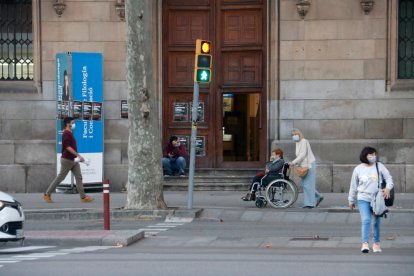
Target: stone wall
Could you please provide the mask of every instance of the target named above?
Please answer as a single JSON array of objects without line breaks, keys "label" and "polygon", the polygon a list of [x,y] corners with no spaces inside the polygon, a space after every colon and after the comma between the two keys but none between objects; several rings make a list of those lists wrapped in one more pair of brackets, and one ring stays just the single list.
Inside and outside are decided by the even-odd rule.
[{"label": "stone wall", "polygon": [[53,8],[51,0],[40,1],[40,11],[41,49],[41,89],[37,92],[31,88],[23,89],[21,83],[11,85],[7,87],[0,83],[0,184],[1,190],[16,192],[43,192],[56,174],[55,131],[55,59],[56,53],[63,52],[102,52],[104,59],[104,84],[105,134],[104,173],[106,177],[111,179],[111,184],[114,190],[120,190],[127,180],[127,159],[128,119],[120,119],[120,101],[128,98],[125,77],[125,60],[126,54],[125,31],[125,23],[120,20],[115,9],[115,0],[98,0],[73,1],[65,0],[66,8],[61,17],[57,16]]},{"label": "stone wall", "polygon": [[389,167],[396,181],[398,192],[414,191],[413,164],[414,130],[414,90],[401,92],[386,91],[387,45],[387,0],[377,0],[372,11],[367,16],[362,10],[359,1],[323,0],[312,0],[309,11],[304,20],[300,19],[293,1],[282,0],[280,4],[281,13],[280,24],[280,112],[279,123],[280,141],[274,140],[271,146],[284,145],[290,150],[295,150],[289,142],[291,128],[299,128],[312,141],[318,164],[318,183],[323,191],[339,192],[348,189],[353,167],[357,164],[360,151],[366,144],[378,147],[382,161]]},{"label": "stone wall", "polygon": [[[381,159],[392,172],[399,192],[414,192],[414,91],[386,91],[387,46],[387,21],[386,0],[376,0],[374,8],[367,16],[361,9],[360,1],[348,0],[311,0],[311,7],[304,20],[299,17],[294,0],[270,0],[270,27],[269,66],[273,75],[269,76],[269,136],[272,147],[281,146],[285,150],[288,160],[293,158],[294,144],[290,140],[290,130],[294,127],[300,128],[311,141],[318,163],[318,186],[325,192],[341,192],[347,190],[352,169],[358,162],[359,153],[363,146],[372,145],[379,148]],[[113,191],[119,191],[127,180],[127,155],[128,121],[120,118],[120,100],[128,98],[125,77],[125,24],[117,16],[113,0],[66,0],[67,7],[60,19],[55,13],[51,0],[42,0],[40,5],[41,53],[41,67],[42,87],[40,91],[24,84],[0,84],[0,188],[7,191],[24,192],[43,192],[55,175],[55,53],[81,51],[102,52],[104,57],[105,140],[104,167],[105,177],[110,179]]]}]

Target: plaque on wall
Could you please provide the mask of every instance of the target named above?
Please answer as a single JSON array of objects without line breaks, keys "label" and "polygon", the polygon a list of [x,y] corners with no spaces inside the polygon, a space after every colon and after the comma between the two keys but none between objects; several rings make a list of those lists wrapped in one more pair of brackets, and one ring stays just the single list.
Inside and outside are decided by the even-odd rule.
[{"label": "plaque on wall", "polygon": [[184,147],[188,155],[189,153],[189,136],[177,136],[177,137],[180,142]]},{"label": "plaque on wall", "polygon": [[196,139],[196,152],[196,156],[204,156],[206,155],[205,142],[205,136],[197,136]]},{"label": "plaque on wall", "polygon": [[98,102],[93,102],[92,113],[92,119],[95,120],[101,120],[102,112],[102,103]]},{"label": "plaque on wall", "polygon": [[187,122],[189,119],[189,114],[188,103],[180,102],[174,102],[173,105],[173,121],[176,122]]},{"label": "plaque on wall", "polygon": [[121,118],[128,118],[128,105],[127,100],[121,100]]},{"label": "plaque on wall", "polygon": [[83,102],[83,120],[90,120],[92,117],[92,102]]},{"label": "plaque on wall", "polygon": [[78,120],[82,119],[82,102],[80,101],[74,101],[73,104],[73,118],[76,119],[80,119]]},{"label": "plaque on wall", "polygon": [[[203,122],[205,121],[204,117],[205,111],[205,107],[204,102],[199,102],[198,111],[197,109],[198,113],[198,122]],[[190,108],[192,111],[192,103],[190,103]]]},{"label": "plaque on wall", "polygon": [[69,112],[70,107],[70,103],[67,101],[63,101],[61,104],[61,116],[59,116],[63,119],[69,116],[70,116],[70,110]]}]

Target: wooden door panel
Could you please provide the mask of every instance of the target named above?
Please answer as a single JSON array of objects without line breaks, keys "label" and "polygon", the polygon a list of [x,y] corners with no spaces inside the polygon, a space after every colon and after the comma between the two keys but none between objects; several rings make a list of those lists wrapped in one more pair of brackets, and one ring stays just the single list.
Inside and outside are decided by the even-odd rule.
[{"label": "wooden door panel", "polygon": [[194,52],[171,52],[170,50],[168,57],[168,87],[181,87],[185,86],[189,87],[193,86],[194,62]]},{"label": "wooden door panel", "polygon": [[[167,0],[166,3],[169,6],[179,6],[177,7],[186,6],[194,6],[194,4],[195,0]],[[197,0],[197,6],[209,6],[211,1],[212,0]]]},{"label": "wooden door panel", "polygon": [[238,4],[236,5],[244,4],[242,5],[250,4],[254,5],[255,4],[262,4],[263,0],[222,0],[222,4],[225,5],[233,5]]},{"label": "wooden door panel", "polygon": [[[193,93],[182,93],[176,92],[174,93],[170,93],[168,100],[169,103],[167,115],[169,124],[171,128],[184,128],[190,131],[191,125],[193,97]],[[199,102],[200,108],[199,117],[198,128],[205,129],[209,128],[210,120],[210,109],[209,94],[204,93],[200,93],[199,98]],[[187,109],[184,115],[184,109]]]},{"label": "wooden door panel", "polygon": [[223,86],[237,86],[262,87],[262,51],[244,51],[242,52],[226,52],[222,53],[222,72],[223,70],[222,78],[222,82]]},{"label": "wooden door panel", "polygon": [[169,27],[168,40],[169,46],[186,45],[194,45],[194,41],[198,38],[208,39],[210,31],[209,28],[209,11],[186,11],[178,10],[176,11],[171,11],[169,15]]},{"label": "wooden door panel", "polygon": [[260,10],[248,10],[244,11],[236,10],[225,10],[223,13],[223,22],[224,26],[223,37],[222,42],[223,46],[229,46],[234,45],[241,46],[245,45],[254,46],[262,46],[262,14]]}]

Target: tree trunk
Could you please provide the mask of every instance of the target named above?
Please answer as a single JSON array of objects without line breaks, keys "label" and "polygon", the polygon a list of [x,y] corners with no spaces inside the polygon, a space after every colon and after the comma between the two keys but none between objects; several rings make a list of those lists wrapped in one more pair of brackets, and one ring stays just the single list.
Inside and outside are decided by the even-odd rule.
[{"label": "tree trunk", "polygon": [[153,76],[153,67],[155,63],[153,56],[153,49],[157,47],[154,42],[156,33],[153,13],[155,9],[153,0],[127,0],[125,4],[127,35],[126,77],[128,88],[129,143],[128,150],[128,180],[126,209],[162,209],[166,208],[163,196],[161,138],[159,124],[159,118],[156,99],[155,82]]}]

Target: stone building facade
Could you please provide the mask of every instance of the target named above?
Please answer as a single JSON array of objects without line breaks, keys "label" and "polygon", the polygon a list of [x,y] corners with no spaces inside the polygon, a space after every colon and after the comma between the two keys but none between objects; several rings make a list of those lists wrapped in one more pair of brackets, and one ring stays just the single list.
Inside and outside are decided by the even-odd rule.
[{"label": "stone building facade", "polygon": [[[364,11],[360,0],[311,0],[307,1],[285,0],[154,0],[152,19],[158,31],[150,37],[156,45],[154,53],[158,89],[154,92],[159,100],[159,109],[164,142],[170,134],[188,135],[188,125],[174,122],[170,109],[172,103],[191,100],[191,88],[188,84],[189,65],[178,62],[184,59],[176,53],[192,54],[194,44],[185,42],[203,33],[219,47],[213,58],[213,67],[224,77],[217,77],[208,88],[201,91],[205,104],[206,127],[199,132],[206,137],[207,156],[198,158],[198,167],[210,168],[262,167],[270,149],[280,145],[286,153],[285,160],[293,158],[294,144],[290,139],[290,129],[299,128],[310,141],[318,163],[318,187],[325,192],[347,192],[352,169],[359,161],[359,153],[363,146],[371,145],[379,149],[381,161],[385,163],[393,175],[398,192],[414,192],[414,73],[402,74],[402,66],[411,67],[413,46],[404,45],[405,56],[401,54],[401,17],[414,26],[414,20],[400,11],[414,9],[407,0],[375,0],[372,10]],[[115,0],[65,0],[63,14],[58,15],[51,0],[32,0],[31,4],[32,14],[33,60],[32,81],[0,79],[0,190],[15,192],[39,192],[45,189],[56,173],[55,132],[55,54],[61,52],[102,52],[104,57],[105,141],[104,168],[105,177],[110,179],[114,190],[118,192],[127,180],[127,160],[128,120],[120,118],[120,102],[127,99],[125,72],[126,47],[125,40],[125,23],[120,17],[116,5],[124,2]],[[251,125],[259,124],[255,138],[261,149],[251,146],[246,149],[259,152],[245,159],[225,159],[224,154],[226,147],[221,130],[225,120],[224,104],[230,94],[233,101],[240,95],[247,95],[261,108],[249,107],[248,113],[255,113],[257,118],[251,120]],[[197,24],[199,18],[206,18],[209,28]],[[239,65],[241,74],[237,75],[237,60],[243,60],[247,65]],[[182,84],[172,83],[172,77],[175,81],[182,80]],[[183,68],[183,74],[178,74],[178,68]],[[232,82],[232,77],[243,84]],[[245,96],[240,101],[250,101]],[[306,14],[297,12],[307,9]],[[237,114],[233,109],[229,114]]]}]

